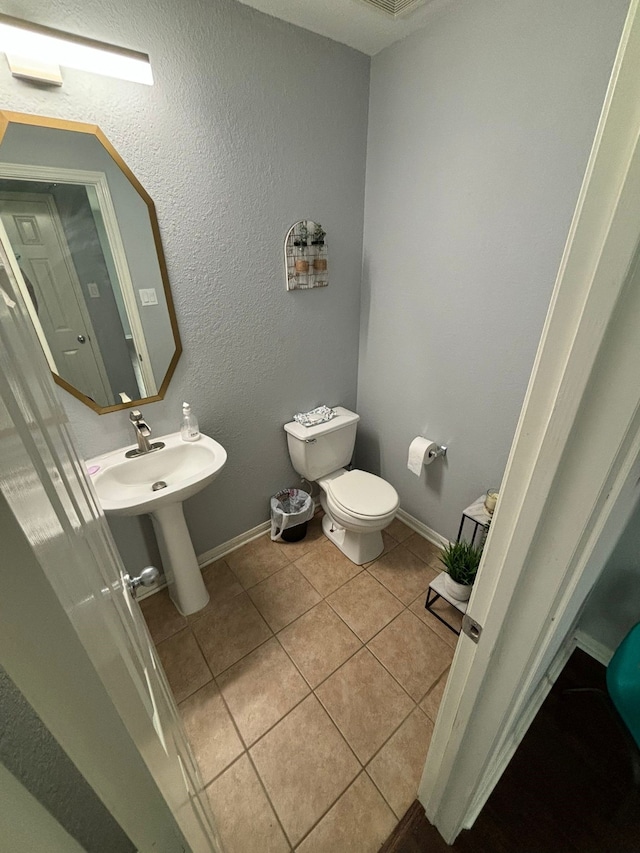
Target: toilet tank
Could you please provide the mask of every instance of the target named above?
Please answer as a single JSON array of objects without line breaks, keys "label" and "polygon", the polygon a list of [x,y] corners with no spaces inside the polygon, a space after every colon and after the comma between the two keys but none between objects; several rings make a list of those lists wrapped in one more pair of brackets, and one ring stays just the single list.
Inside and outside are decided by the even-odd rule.
[{"label": "toilet tank", "polygon": [[349,464],[353,454],[359,415],[342,407],[333,407],[337,414],[331,421],[312,427],[305,427],[293,421],[283,425],[287,435],[288,448],[292,464],[297,473],[312,482]]}]

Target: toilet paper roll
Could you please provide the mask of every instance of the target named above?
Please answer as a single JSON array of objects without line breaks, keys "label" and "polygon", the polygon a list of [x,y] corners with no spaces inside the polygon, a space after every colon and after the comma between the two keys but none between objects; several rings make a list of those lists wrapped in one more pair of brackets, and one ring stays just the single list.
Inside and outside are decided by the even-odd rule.
[{"label": "toilet paper roll", "polygon": [[423,466],[431,463],[433,459],[430,455],[430,451],[437,451],[437,444],[430,439],[422,437],[417,437],[410,443],[407,467],[413,473],[417,476],[420,476]]}]

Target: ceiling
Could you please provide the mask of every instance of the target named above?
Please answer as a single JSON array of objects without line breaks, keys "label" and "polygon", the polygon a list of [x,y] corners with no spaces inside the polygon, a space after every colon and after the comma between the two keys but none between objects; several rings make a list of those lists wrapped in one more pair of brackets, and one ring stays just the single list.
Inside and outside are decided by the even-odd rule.
[{"label": "ceiling", "polygon": [[384,48],[426,25],[429,17],[452,0],[426,0],[414,10],[395,17],[363,0],[239,0],[243,3],[260,11],[349,46],[369,55],[374,55]]}]

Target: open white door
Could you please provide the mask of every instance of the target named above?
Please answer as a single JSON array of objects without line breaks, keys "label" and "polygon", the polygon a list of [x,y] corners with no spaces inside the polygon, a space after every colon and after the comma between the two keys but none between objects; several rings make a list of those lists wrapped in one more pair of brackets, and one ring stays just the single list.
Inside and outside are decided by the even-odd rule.
[{"label": "open white door", "polygon": [[467,614],[482,628],[478,642],[461,634],[420,786],[419,797],[429,818],[449,843],[473,823],[574,646],[574,628],[579,612],[638,496],[640,471],[640,24],[637,0],[632,1],[608,92],[501,489],[501,495]]},{"label": "open white door", "polygon": [[0,246],[0,541],[3,547],[0,562],[0,662],[139,851],[162,853],[221,853],[202,784],[170,692],[137,604],[131,599],[123,566],[82,464],[74,448],[49,370],[15,281],[10,279],[8,259]]}]

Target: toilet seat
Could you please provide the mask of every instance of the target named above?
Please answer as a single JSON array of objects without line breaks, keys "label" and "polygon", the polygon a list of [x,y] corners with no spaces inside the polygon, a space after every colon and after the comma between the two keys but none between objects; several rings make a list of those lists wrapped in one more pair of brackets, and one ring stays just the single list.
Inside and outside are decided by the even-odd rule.
[{"label": "toilet seat", "polygon": [[399,505],[399,497],[393,486],[378,476],[359,470],[351,470],[329,480],[322,484],[331,503],[338,512],[352,518],[370,522],[395,513]]}]

